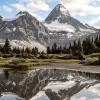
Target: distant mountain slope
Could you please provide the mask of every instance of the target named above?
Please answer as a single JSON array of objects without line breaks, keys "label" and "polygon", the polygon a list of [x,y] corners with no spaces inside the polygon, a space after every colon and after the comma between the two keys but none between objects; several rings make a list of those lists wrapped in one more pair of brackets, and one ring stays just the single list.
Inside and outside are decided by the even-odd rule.
[{"label": "distant mountain slope", "polygon": [[46,19],[45,20],[44,24],[50,31],[50,40],[52,44],[55,42],[62,45],[64,44],[65,46],[65,43],[69,43],[70,40],[78,39],[78,38],[88,35],[93,34],[97,32],[97,29],[86,24],[86,25],[83,24],[79,21],[71,16],[69,12],[62,4],[58,4],[50,13]]},{"label": "distant mountain slope", "polygon": [[47,24],[51,24],[55,22],[57,25],[57,23],[63,25],[65,25],[67,29],[67,24],[69,27],[70,25],[72,29],[73,26],[75,32],[76,31],[77,31],[81,28],[86,28],[86,26],[85,26],[77,20],[72,17],[71,16],[69,12],[62,4],[58,4],[51,12],[47,18],[46,17],[45,21]]},{"label": "distant mountain slope", "polygon": [[27,47],[39,46],[37,47],[41,49],[45,48],[45,47],[48,43],[48,31],[46,27],[34,17],[27,12],[19,12],[15,17],[15,18],[6,19],[1,17],[0,20],[0,40],[2,41],[7,38],[11,40],[11,45],[16,46],[25,47],[29,46]]}]

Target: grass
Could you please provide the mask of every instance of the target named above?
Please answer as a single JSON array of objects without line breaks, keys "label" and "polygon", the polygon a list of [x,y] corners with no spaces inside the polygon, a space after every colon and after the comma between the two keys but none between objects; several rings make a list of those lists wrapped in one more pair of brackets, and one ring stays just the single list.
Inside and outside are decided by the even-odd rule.
[{"label": "grass", "polygon": [[54,59],[73,59],[73,55],[71,54],[49,54],[48,57]]},{"label": "grass", "polygon": [[38,65],[44,65],[49,63],[46,62],[42,62],[44,61],[30,59],[18,58],[10,58],[9,57],[9,61],[8,58],[6,59],[1,60],[0,65],[0,67],[4,67],[13,68],[26,69],[30,67],[32,67]]},{"label": "grass", "polygon": [[80,61],[81,60],[70,59],[68,60],[64,59],[66,60],[62,59],[51,59],[53,60],[50,59],[46,60],[50,63],[79,63]]},{"label": "grass", "polygon": [[86,56],[86,58],[83,62],[83,64],[90,65],[100,65],[100,53],[93,53],[91,54]]},{"label": "grass", "polygon": [[92,57],[90,58],[96,57],[100,57],[100,53],[93,53],[89,55],[86,56],[88,57]]},{"label": "grass", "polygon": [[21,69],[26,69],[34,66],[41,65],[46,65],[50,63],[79,63],[80,61],[81,60],[69,59],[31,59],[25,58],[27,59],[21,58],[17,58],[11,57],[13,58],[0,58],[0,67],[12,68]]}]

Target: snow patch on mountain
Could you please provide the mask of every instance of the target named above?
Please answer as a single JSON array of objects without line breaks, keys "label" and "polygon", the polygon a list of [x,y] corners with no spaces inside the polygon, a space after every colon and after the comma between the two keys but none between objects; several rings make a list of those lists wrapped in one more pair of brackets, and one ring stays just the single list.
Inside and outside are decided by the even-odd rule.
[{"label": "snow patch on mountain", "polygon": [[46,52],[46,47],[38,42],[34,41],[28,41],[22,40],[24,41],[18,40],[11,40],[10,43],[12,47],[15,47],[24,48],[28,47],[32,49],[34,47],[36,47],[40,50],[38,51],[42,51]]},{"label": "snow patch on mountain", "polygon": [[87,28],[89,29],[84,29],[80,28],[80,31],[83,32],[92,33],[94,33],[97,32],[93,29]]},{"label": "snow patch on mountain", "polygon": [[17,19],[17,17],[14,17],[10,18],[2,18],[3,21],[12,21]]},{"label": "snow patch on mountain", "polygon": [[60,21],[57,20],[53,21],[53,22],[49,24],[45,23],[44,25],[51,31],[64,31],[71,32],[75,32],[75,28],[73,26],[66,23],[60,23],[58,22]]},{"label": "snow patch on mountain", "polygon": [[14,32],[16,29],[16,27],[14,27],[13,30]]}]

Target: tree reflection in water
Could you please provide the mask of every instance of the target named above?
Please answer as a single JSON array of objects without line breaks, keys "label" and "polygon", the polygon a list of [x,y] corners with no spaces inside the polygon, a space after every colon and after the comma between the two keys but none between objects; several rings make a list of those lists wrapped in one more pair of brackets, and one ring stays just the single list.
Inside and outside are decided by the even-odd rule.
[{"label": "tree reflection in water", "polygon": [[9,74],[8,70],[5,69],[4,72],[6,80],[7,79],[9,78]]}]

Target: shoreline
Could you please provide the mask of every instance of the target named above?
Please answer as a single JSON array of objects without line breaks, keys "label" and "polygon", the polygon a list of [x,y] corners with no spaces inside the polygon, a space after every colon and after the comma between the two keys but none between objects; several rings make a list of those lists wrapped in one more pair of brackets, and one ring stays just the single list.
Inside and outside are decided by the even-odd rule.
[{"label": "shoreline", "polygon": [[[34,66],[34,68],[47,69],[63,69],[75,71],[78,71],[92,73],[99,73],[100,75],[100,66],[96,65],[97,66],[93,65],[86,65],[75,63],[49,63],[48,65],[44,65]],[[62,66],[62,67],[61,68],[61,66]]]},{"label": "shoreline", "polygon": [[80,60],[72,59],[66,59],[68,60],[64,59],[28,59],[20,58],[16,58],[12,57],[14,58],[1,58],[0,61],[0,70],[3,69],[7,69],[22,70],[22,71],[25,70],[38,68],[43,69],[47,68],[50,69],[64,69],[76,71],[86,72],[90,73],[88,72],[95,73],[99,73],[100,75],[100,65],[88,65],[80,64]]}]

